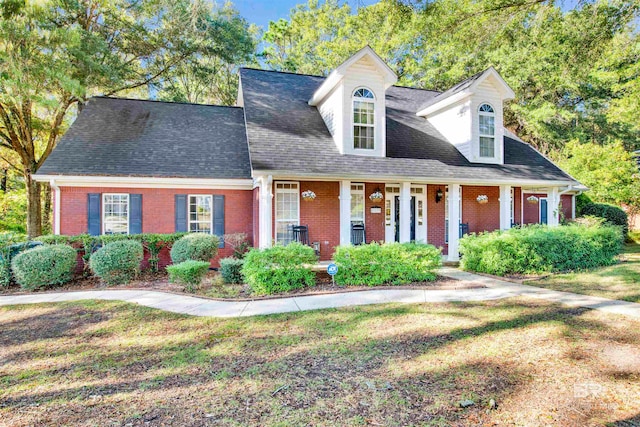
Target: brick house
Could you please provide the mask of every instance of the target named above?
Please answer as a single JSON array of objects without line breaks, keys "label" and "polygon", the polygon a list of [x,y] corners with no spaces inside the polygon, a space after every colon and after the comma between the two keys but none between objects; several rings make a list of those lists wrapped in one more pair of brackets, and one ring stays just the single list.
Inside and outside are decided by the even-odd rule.
[{"label": "brick house", "polygon": [[[503,127],[503,104],[515,94],[492,67],[443,92],[396,86],[396,74],[367,46],[325,77],[249,69],[241,69],[237,107],[228,107],[97,97],[90,100],[35,177],[51,184],[53,191],[54,227],[55,234],[169,232],[247,233],[255,247],[267,247],[302,237],[319,250],[321,260],[330,259],[335,246],[360,241],[424,241],[440,247],[450,260],[458,259],[458,239],[462,233],[511,228],[514,224],[543,223],[557,225],[561,217],[574,218],[575,195],[586,188]],[[222,248],[219,256],[229,256],[230,248]],[[316,195],[309,202],[303,195]]]}]

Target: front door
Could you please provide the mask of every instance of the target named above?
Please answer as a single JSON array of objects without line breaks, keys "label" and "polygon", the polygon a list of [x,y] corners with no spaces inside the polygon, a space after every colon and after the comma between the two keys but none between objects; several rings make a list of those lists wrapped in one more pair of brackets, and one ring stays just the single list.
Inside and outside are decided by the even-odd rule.
[{"label": "front door", "polygon": [[548,224],[548,216],[547,203],[547,199],[545,198],[540,198],[539,204],[540,210],[539,219],[540,217],[540,223],[543,224]]},{"label": "front door", "polygon": [[[394,222],[394,233],[395,243],[400,241],[399,235],[400,229],[400,201],[399,196],[394,196],[394,211],[395,215]],[[410,216],[410,240],[415,242],[416,232],[415,211],[416,201],[416,197],[412,195],[410,205],[411,203]]]}]

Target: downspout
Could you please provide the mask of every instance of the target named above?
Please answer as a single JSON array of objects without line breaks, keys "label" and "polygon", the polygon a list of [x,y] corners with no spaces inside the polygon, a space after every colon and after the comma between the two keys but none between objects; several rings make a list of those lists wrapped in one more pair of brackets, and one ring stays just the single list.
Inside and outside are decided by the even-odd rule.
[{"label": "downspout", "polygon": [[[573,185],[569,185],[566,189],[558,193],[558,198],[557,202],[556,211],[559,213],[556,215],[559,215],[561,203],[562,201],[561,196],[567,193],[568,192],[573,190]],[[573,214],[574,216],[575,218],[575,214]],[[574,205],[574,203],[571,204]]]},{"label": "downspout", "polygon": [[60,232],[60,202],[61,198],[60,189],[56,184],[53,178],[50,181],[50,187],[54,190],[55,194],[54,205],[54,234],[59,236]]}]

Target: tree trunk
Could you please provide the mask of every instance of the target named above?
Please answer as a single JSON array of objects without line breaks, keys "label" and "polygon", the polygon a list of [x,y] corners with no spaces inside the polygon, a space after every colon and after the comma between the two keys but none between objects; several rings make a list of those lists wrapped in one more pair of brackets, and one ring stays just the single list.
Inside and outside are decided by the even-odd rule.
[{"label": "tree trunk", "polygon": [[41,213],[41,202],[40,185],[35,181],[34,181],[30,170],[26,169],[24,173],[25,183],[27,195],[27,234],[29,238],[33,238],[42,234]]},{"label": "tree trunk", "polygon": [[46,234],[52,234],[53,230],[51,219],[51,215],[52,195],[51,187],[49,183],[40,183],[42,190],[42,200],[44,201],[44,205],[42,208],[42,223],[41,227],[42,231]]},{"label": "tree trunk", "polygon": [[0,173],[0,191],[6,193],[7,191],[8,171],[8,169],[2,169]]}]

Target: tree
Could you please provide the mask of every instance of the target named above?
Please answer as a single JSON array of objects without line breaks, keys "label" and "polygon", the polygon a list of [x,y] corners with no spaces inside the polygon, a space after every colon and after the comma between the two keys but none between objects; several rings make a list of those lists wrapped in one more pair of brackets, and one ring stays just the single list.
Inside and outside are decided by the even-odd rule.
[{"label": "tree", "polygon": [[623,205],[640,206],[640,176],[635,157],[624,148],[624,144],[620,141],[614,141],[608,144],[584,143],[574,140],[567,144],[555,159],[560,166],[583,184],[590,188],[589,198],[594,201]]},{"label": "tree", "polygon": [[239,65],[255,64],[254,54],[257,29],[246,22],[230,4],[226,4],[222,9],[213,11],[215,17],[228,23],[227,34],[234,45],[229,47],[230,52],[226,57],[207,55],[194,55],[177,64],[171,72],[158,82],[157,86],[159,99],[170,101],[222,105],[233,105],[237,100],[238,77]]},{"label": "tree", "polygon": [[211,7],[199,0],[112,0],[108,1],[86,0],[46,0],[39,2],[8,0],[0,4],[0,149],[15,153],[23,176],[27,195],[27,234],[32,237],[42,233],[40,187],[32,177],[54,148],[75,106],[81,108],[88,97],[96,94],[109,95],[126,93],[144,88],[169,74],[178,64],[195,56],[217,58],[231,62],[235,53],[238,24],[235,19],[213,14]]}]

